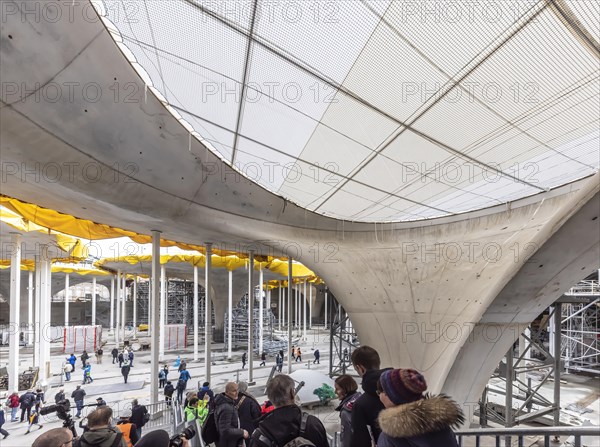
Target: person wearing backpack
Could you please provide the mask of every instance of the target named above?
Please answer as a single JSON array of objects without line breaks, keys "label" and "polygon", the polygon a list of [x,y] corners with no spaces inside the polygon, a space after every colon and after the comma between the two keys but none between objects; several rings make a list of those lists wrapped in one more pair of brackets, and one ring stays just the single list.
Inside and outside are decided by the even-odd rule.
[{"label": "person wearing backpack", "polygon": [[148,411],[146,407],[139,403],[137,399],[133,399],[131,412],[132,414],[130,419],[131,423],[135,424],[138,438],[141,438],[142,434],[142,427],[150,420],[150,416]]},{"label": "person wearing backpack", "polygon": [[354,378],[348,375],[343,375],[335,378],[335,392],[340,402],[338,406],[335,410],[340,412],[340,421],[341,429],[340,433],[341,443],[341,447],[349,447],[352,435],[351,416],[354,403],[361,395],[361,393],[357,392],[358,386]]},{"label": "person wearing backpack", "polygon": [[267,386],[267,396],[276,408],[259,419],[259,427],[254,431],[250,443],[250,447],[329,447],[325,429],[321,421],[317,418],[302,411],[300,407],[295,404],[295,384],[293,379],[287,375],[281,374],[271,379]]},{"label": "person wearing backpack", "polygon": [[238,382],[238,397],[235,403],[235,406],[237,410],[240,421],[240,426],[248,432],[250,437],[258,425],[258,420],[261,416],[261,410],[260,405],[253,395],[247,392],[248,386],[246,382],[240,381],[242,382]]},{"label": "person wearing backpack", "polygon": [[238,385],[234,382],[228,382],[225,387],[225,392],[217,395],[215,398],[215,408],[214,419],[218,432],[218,439],[216,442],[216,447],[237,447],[243,445],[243,440],[249,438],[249,433],[241,427],[235,403],[238,397]]}]

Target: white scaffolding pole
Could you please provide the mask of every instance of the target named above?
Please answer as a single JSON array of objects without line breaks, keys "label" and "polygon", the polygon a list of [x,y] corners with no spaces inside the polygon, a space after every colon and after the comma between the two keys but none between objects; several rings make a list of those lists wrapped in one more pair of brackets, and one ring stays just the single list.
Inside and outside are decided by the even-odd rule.
[{"label": "white scaffolding pole", "polygon": [[281,318],[282,322],[282,326],[285,327],[286,321],[286,289],[282,287],[282,313]]},{"label": "white scaffolding pole", "polygon": [[13,391],[18,390],[19,380],[19,367],[20,363],[19,356],[20,328],[20,305],[21,253],[21,235],[18,233],[11,233],[11,246],[10,283],[10,301],[9,322],[11,327],[9,333],[9,351],[8,374],[8,391],[12,393]]},{"label": "white scaffolding pole", "polygon": [[327,289],[325,289],[324,298],[324,303],[325,313],[324,318],[325,324],[325,328],[327,328],[328,324],[328,296]]},{"label": "white scaffolding pole", "polygon": [[231,359],[232,355],[232,317],[233,309],[232,311],[233,301],[233,288],[232,290],[233,282],[233,273],[231,269],[228,272],[228,359]]},{"label": "white scaffolding pole", "polygon": [[205,269],[205,335],[205,380],[209,382],[211,381],[211,366],[212,356],[211,352],[212,334],[212,295],[211,291],[212,283],[211,285],[212,267],[212,243],[205,243],[206,256]]},{"label": "white scaffolding pole", "polygon": [[198,327],[199,323],[198,294],[198,267],[194,265],[193,270],[193,278],[194,288],[193,295],[194,299],[193,308],[193,329],[194,351],[194,361],[198,361],[198,350],[199,340]]},{"label": "white scaffolding pole", "polygon": [[264,328],[263,317],[264,312],[263,301],[263,275],[262,264],[259,263],[259,350],[259,354],[262,354],[263,350],[263,332]]},{"label": "white scaffolding pole", "polygon": [[91,322],[92,326],[96,326],[96,313],[97,311],[96,302],[97,296],[96,298],[97,282],[95,275],[92,280],[92,311]]}]

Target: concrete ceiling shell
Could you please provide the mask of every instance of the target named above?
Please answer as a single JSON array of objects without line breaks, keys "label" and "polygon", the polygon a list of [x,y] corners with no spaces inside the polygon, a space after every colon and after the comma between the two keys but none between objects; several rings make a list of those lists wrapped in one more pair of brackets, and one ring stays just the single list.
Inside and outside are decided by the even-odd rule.
[{"label": "concrete ceiling shell", "polygon": [[599,167],[598,27],[594,19],[599,13],[596,1],[548,1],[495,3],[495,10],[454,2],[450,5],[383,1],[305,3],[166,1],[134,3],[106,0],[101,3],[100,13],[114,25],[113,34],[145,80],[186,123],[192,135],[237,171],[278,195],[316,213],[351,221],[405,221],[452,215],[514,201],[593,174]]}]

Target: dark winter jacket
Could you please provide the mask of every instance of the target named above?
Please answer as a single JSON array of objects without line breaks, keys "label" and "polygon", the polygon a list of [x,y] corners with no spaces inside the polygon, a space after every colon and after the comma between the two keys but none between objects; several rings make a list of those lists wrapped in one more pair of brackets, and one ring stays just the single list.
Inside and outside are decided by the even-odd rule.
[{"label": "dark winter jacket", "polygon": [[[259,426],[254,432],[251,438],[250,447],[271,447],[259,440],[262,435],[268,439],[273,440],[278,446],[282,446],[300,435],[300,427],[302,420],[302,410],[297,405],[288,405],[290,406],[279,407],[263,416],[259,422]],[[325,428],[319,419],[309,414],[307,421],[305,433],[303,437],[314,443],[316,447],[329,447]]]},{"label": "dark winter jacket", "polygon": [[463,423],[464,417],[461,408],[447,396],[439,395],[385,409],[380,412],[378,419],[382,432],[377,443],[378,447],[458,447],[456,440],[451,427],[456,427]]},{"label": "dark winter jacket", "polygon": [[147,408],[143,405],[136,405],[132,407],[132,415],[130,418],[130,422],[136,425],[136,427],[141,428],[145,425],[144,419],[144,415],[148,413],[148,412]]},{"label": "dark winter jacket", "polygon": [[71,395],[71,397],[72,399],[73,397],[74,401],[83,401],[86,394],[85,390],[84,390],[80,388],[75,390],[74,390]]},{"label": "dark winter jacket", "polygon": [[358,400],[354,404],[351,417],[352,433],[351,447],[365,447],[371,445],[371,438],[367,426],[371,426],[371,431],[374,437],[376,443],[380,432],[377,422],[377,417],[379,413],[384,407],[376,393],[377,389],[376,385],[381,373],[388,369],[374,370],[367,371],[362,378],[362,387],[364,392]]},{"label": "dark winter jacket", "polygon": [[243,438],[243,430],[240,426],[239,418],[232,399],[223,393],[220,393],[215,398],[215,418],[217,427],[219,434],[219,441],[216,443],[218,447],[234,447],[238,446]]},{"label": "dark winter jacket", "polygon": [[170,397],[173,395],[174,391],[174,386],[171,384],[166,384],[164,388],[164,395]]},{"label": "dark winter jacket", "polygon": [[341,447],[349,447],[351,442],[352,432],[351,420],[352,412],[353,407],[355,402],[362,394],[358,392],[354,392],[354,393],[347,395],[340,403],[336,410],[340,412],[341,436]]},{"label": "dark winter jacket", "polygon": [[36,395],[32,392],[28,391],[19,398],[20,406],[21,409],[27,408],[31,408],[33,405],[35,401]]},{"label": "dark winter jacket", "polygon": [[116,446],[121,447],[127,447],[126,443],[118,429],[110,428],[101,428],[97,429],[89,429],[82,434],[78,443],[74,442],[74,446],[89,447],[112,447],[117,436],[121,436],[121,442]]},{"label": "dark winter jacket", "polygon": [[245,429],[251,435],[258,426],[258,421],[261,416],[261,410],[260,405],[254,397],[245,393],[239,393],[238,400],[236,401],[236,405],[240,422],[241,428]]},{"label": "dark winter jacket", "polygon": [[58,403],[64,400],[65,398],[65,394],[63,391],[59,391],[55,396],[55,403]]},{"label": "dark winter jacket", "polygon": [[127,377],[129,375],[130,371],[130,366],[128,363],[127,365],[123,365],[121,368],[121,372],[124,377]]}]

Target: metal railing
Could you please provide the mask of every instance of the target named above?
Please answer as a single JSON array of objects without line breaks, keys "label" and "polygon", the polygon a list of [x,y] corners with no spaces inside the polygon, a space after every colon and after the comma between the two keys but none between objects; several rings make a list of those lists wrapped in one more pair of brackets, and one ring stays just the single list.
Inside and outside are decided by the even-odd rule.
[{"label": "metal railing", "polygon": [[600,295],[600,285],[599,281],[593,280],[585,280],[579,282],[565,293],[565,295],[570,296],[593,295]]},{"label": "metal railing", "polygon": [[455,434],[460,447],[464,446],[463,442],[465,438],[475,438],[475,446],[480,447],[482,438],[495,438],[495,446],[500,447],[502,439],[505,441],[504,446],[512,446],[512,437],[517,438],[519,447],[524,447],[524,436],[544,436],[544,447],[551,447],[550,438],[557,436],[574,436],[573,446],[578,447],[582,447],[581,436],[588,436],[597,438],[598,434],[598,427],[548,427],[532,428],[528,427],[526,428],[492,428],[472,429],[456,431]]},{"label": "metal railing", "polygon": [[185,420],[183,408],[177,403],[174,402],[172,408],[171,415],[172,413],[172,432],[169,434],[172,436],[176,434],[180,433],[187,427],[191,425],[195,428],[196,434],[189,442],[190,447],[206,447],[201,435],[201,425],[198,419],[190,422],[186,422]]}]

